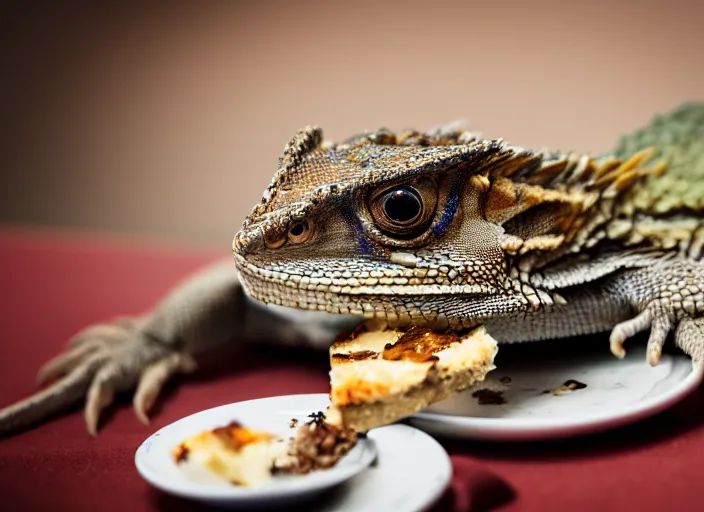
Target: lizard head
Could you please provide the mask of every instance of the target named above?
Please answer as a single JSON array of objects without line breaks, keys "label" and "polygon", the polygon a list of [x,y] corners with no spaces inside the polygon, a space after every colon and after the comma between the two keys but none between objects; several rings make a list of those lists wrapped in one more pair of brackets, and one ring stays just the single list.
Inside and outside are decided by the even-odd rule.
[{"label": "lizard head", "polygon": [[313,126],[300,130],[286,146],[277,171],[263,197],[248,216],[233,241],[234,258],[247,294],[260,301],[297,308],[358,315],[382,320],[392,325],[427,325],[456,328],[469,327],[502,309],[508,311],[527,309],[550,300],[550,295],[521,280],[522,268],[550,254],[568,253],[580,230],[610,185],[613,190],[615,178],[607,178],[611,163],[581,156],[523,150],[498,140],[484,140],[464,131],[411,132],[395,134],[383,129],[373,133],[355,136],[341,143],[324,143],[321,130]]}]

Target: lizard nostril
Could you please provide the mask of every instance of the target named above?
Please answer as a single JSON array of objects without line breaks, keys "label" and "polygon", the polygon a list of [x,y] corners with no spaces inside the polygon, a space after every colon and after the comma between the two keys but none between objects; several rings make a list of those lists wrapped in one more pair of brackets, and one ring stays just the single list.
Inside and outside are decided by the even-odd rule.
[{"label": "lizard nostril", "polygon": [[243,232],[238,232],[233,239],[232,248],[233,252],[239,255],[244,255],[246,249],[247,243],[247,239]]},{"label": "lizard nostril", "polygon": [[240,256],[244,257],[251,253],[261,249],[262,243],[259,237],[248,235],[245,231],[240,231],[234,236],[232,247],[234,253]]}]

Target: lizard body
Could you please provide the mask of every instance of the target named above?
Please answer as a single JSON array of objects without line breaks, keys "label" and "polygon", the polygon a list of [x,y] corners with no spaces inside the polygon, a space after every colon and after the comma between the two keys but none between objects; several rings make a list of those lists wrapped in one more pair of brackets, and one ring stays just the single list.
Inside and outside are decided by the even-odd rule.
[{"label": "lizard body", "polygon": [[528,150],[452,128],[394,133],[384,129],[359,135],[337,144],[323,141],[322,130],[310,126],[298,132],[285,148],[273,180],[233,240],[234,261],[213,266],[181,283],[145,317],[90,327],[73,339],[69,349],[40,370],[39,381],[53,383],[36,395],[0,411],[0,433],[8,433],[40,421],[86,396],[85,416],[88,430],[95,434],[101,409],[109,405],[115,392],[136,388],[134,404],[137,416],[146,423],[149,409],[169,375],[194,368],[193,356],[209,346],[235,339],[276,338],[283,342],[327,346],[338,332],[363,320],[393,326],[428,325],[436,329],[466,329],[481,322],[499,342],[531,341],[610,331],[611,352],[624,356],[623,341],[649,328],[648,361],[655,365],[669,336],[698,364],[704,361],[704,117],[704,104],[689,104],[654,119],[649,125],[622,138],[613,152],[603,156]]}]

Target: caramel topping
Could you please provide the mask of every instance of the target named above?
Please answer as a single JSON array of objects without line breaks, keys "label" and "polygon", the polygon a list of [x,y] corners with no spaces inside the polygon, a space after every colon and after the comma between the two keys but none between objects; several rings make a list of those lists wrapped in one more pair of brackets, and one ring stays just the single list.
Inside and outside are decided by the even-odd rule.
[{"label": "caramel topping", "polygon": [[452,344],[460,341],[459,336],[455,332],[445,333],[437,333],[428,328],[413,327],[400,337],[396,343],[386,345],[382,354],[382,358],[386,360],[409,360],[415,362],[427,362],[436,361],[438,358],[435,354],[447,348]]},{"label": "caramel topping", "polygon": [[245,445],[262,441],[269,441],[275,437],[273,434],[255,431],[245,428],[236,422],[233,422],[224,427],[219,427],[212,430],[212,433],[217,436],[230,450],[237,451]]},{"label": "caramel topping", "polygon": [[365,350],[361,351],[347,353],[336,353],[332,355],[333,360],[340,362],[349,361],[356,361],[374,358],[378,355],[378,353],[370,350]]},{"label": "caramel topping", "polygon": [[188,460],[189,450],[184,443],[182,443],[172,450],[172,454],[177,464]]},{"label": "caramel topping", "polygon": [[335,348],[342,345],[343,346],[348,344],[359,336],[363,332],[366,330],[363,324],[360,324],[350,331],[345,331],[341,332],[336,336],[331,345],[334,349]]}]

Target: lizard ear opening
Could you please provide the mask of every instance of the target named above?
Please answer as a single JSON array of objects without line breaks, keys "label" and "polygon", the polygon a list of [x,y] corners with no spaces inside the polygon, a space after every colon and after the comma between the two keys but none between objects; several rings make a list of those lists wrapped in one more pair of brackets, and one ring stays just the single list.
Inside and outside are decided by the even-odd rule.
[{"label": "lizard ear opening", "polygon": [[504,222],[502,225],[506,233],[520,238],[524,240],[549,234],[557,234],[558,228],[565,216],[569,215],[572,209],[570,204],[556,202],[551,203],[544,203],[532,206]]},{"label": "lizard ear opening", "polygon": [[549,250],[558,247],[572,230],[575,222],[584,205],[585,198],[577,194],[521,183],[515,183],[510,178],[496,177],[487,190],[484,203],[484,215],[488,221],[502,226],[511,241],[510,246],[520,247],[523,252],[531,248]]}]

